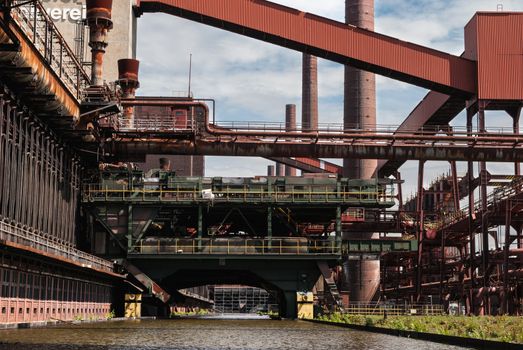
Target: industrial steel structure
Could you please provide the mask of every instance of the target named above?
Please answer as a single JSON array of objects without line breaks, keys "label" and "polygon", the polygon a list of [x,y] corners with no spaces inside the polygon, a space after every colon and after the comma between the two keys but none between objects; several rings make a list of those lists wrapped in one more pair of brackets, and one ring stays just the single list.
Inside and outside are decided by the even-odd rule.
[{"label": "industrial steel structure", "polygon": [[[464,53],[459,57],[373,32],[373,0],[347,0],[345,24],[262,0],[137,0],[135,14],[163,12],[299,51],[304,54],[303,116],[301,125],[296,124],[296,105],[287,105],[285,123],[218,122],[213,112],[215,101],[189,97],[137,97],[139,61],[123,57],[119,62],[119,81],[106,85],[102,68],[112,26],[112,0],[88,0],[86,15],[92,59],[88,68],[76,57],[39,1],[1,1],[0,16],[0,323],[16,323],[104,316],[114,305],[123,303],[125,292],[146,294],[150,312],[161,314],[177,290],[203,285],[242,284],[265,289],[277,298],[282,316],[296,317],[298,291],[326,290],[322,300],[340,308],[377,299],[399,304],[431,301],[449,308],[451,304],[463,305],[469,314],[523,314],[523,231],[521,221],[523,186],[519,163],[523,160],[523,139],[519,134],[519,120],[523,103],[523,13],[477,13],[465,28]],[[269,158],[281,164],[268,175],[254,178],[210,178],[180,175],[165,158],[157,169],[139,170],[133,162],[142,162],[151,154],[254,156]],[[398,127],[376,125],[374,73],[432,90]],[[318,123],[316,56],[346,65],[345,118],[338,125]],[[401,175],[398,168],[407,160],[419,160],[417,195],[404,202]],[[424,188],[425,164],[429,160],[449,161],[450,172]],[[506,111],[514,120],[511,130],[486,128],[485,117],[489,110]],[[485,162],[514,162],[514,174],[490,174]],[[466,126],[449,126],[463,109],[467,114]],[[352,159],[341,167],[316,158]],[[458,178],[458,161],[467,162],[467,175]],[[293,168],[301,169],[305,176],[297,177]]]}]

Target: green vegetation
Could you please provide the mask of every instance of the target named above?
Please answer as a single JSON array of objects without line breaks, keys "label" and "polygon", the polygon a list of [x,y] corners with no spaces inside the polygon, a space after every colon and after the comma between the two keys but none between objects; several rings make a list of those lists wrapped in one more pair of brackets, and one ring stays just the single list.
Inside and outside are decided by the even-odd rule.
[{"label": "green vegetation", "polygon": [[376,327],[437,334],[453,336],[464,337],[515,343],[523,343],[523,317],[512,317],[508,316],[492,317],[439,316],[390,316],[386,318],[379,316],[345,315],[338,313],[321,316],[317,319],[324,321]]},{"label": "green vegetation", "polygon": [[188,317],[199,316],[205,316],[209,314],[210,312],[209,310],[205,309],[197,309],[199,310],[184,312],[172,312],[170,316],[172,318]]},{"label": "green vegetation", "polygon": [[114,310],[111,310],[111,311],[105,314],[105,318],[106,320],[110,320],[114,318],[115,318],[116,315]]}]

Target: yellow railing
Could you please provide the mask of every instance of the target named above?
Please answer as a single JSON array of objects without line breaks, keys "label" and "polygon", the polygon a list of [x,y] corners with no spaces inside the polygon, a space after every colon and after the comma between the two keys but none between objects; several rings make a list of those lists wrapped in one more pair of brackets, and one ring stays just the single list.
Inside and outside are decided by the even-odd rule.
[{"label": "yellow railing", "polygon": [[334,240],[309,240],[305,238],[275,238],[271,239],[215,238],[191,239],[178,238],[176,239],[156,239],[142,240],[133,253],[144,254],[202,255],[337,255],[341,254],[341,242]]},{"label": "yellow railing", "polygon": [[105,187],[98,185],[88,185],[84,187],[84,201],[113,201],[117,200],[128,201],[136,200],[143,201],[150,201],[154,200],[170,202],[202,201],[205,202],[247,202],[255,200],[269,202],[277,201],[292,202],[307,202],[311,203],[318,202],[359,202],[363,201],[386,202],[394,202],[395,196],[385,191],[352,191],[348,192],[338,191],[333,191],[329,189],[311,188],[310,190],[272,191],[245,188],[240,190],[227,188],[222,190],[205,193],[197,189],[153,189],[142,188],[132,189],[128,189],[125,184],[119,189]]}]

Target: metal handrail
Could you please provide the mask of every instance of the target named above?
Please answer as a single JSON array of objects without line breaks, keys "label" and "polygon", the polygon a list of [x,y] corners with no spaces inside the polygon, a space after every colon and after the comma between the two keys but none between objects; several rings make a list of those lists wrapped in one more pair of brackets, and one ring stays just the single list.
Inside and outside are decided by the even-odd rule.
[{"label": "metal handrail", "polygon": [[86,267],[99,269],[110,272],[113,270],[113,263],[103,259],[84,252],[69,246],[51,241],[35,231],[29,230],[9,224],[3,221],[0,221],[0,240],[21,244],[47,253],[51,253],[71,260],[81,264]]},{"label": "metal handrail", "polygon": [[245,239],[238,238],[234,239],[218,238],[176,238],[169,239],[141,240],[133,253],[138,254],[156,254],[160,255],[164,254],[185,255],[290,255],[294,256],[311,255],[341,255],[341,242],[335,239],[329,240],[314,240],[301,238]]},{"label": "metal handrail", "polygon": [[[498,135],[515,136],[512,128],[502,127],[492,127],[487,131],[483,132],[470,130],[465,126],[453,126],[450,130],[448,125],[429,125],[418,128],[402,128],[399,130],[400,125],[388,124],[380,124],[373,126],[365,126],[355,123],[351,124],[337,123],[320,123],[314,128],[307,128],[307,132],[337,132],[349,132],[356,131],[400,135],[404,134],[429,135],[436,133],[448,135],[479,136],[490,136]],[[219,121],[214,124],[215,127],[221,127],[236,131],[252,131],[256,130],[271,131],[290,132],[294,131],[299,132],[304,129],[302,124],[297,124],[290,129],[285,122],[259,121]]]},{"label": "metal handrail", "polygon": [[236,190],[227,188],[228,189],[217,191],[212,191],[213,197],[209,198],[204,197],[202,191],[196,189],[190,190],[171,190],[139,188],[131,189],[124,188],[120,189],[110,189],[98,184],[84,185],[83,195],[84,201],[93,201],[97,199],[110,200],[142,200],[157,199],[168,202],[181,202],[189,200],[211,202],[246,202],[250,200],[273,201],[308,202],[333,202],[352,203],[356,201],[394,202],[395,197],[393,193],[388,193],[384,190],[376,191],[352,191],[348,192],[340,191],[319,190],[322,186],[313,187],[319,191],[305,190],[279,191],[272,191],[253,189]]},{"label": "metal handrail", "polygon": [[[487,207],[491,206],[499,202],[506,200],[515,195],[522,192],[523,188],[523,179],[517,179],[509,184],[491,192],[487,197]],[[445,227],[453,224],[468,217],[469,213],[469,206],[466,206],[459,211],[454,212],[447,215],[440,221],[433,224],[434,225],[433,229],[441,229]],[[473,212],[476,214],[482,211],[482,199],[475,200]]]},{"label": "metal handrail", "polygon": [[19,6],[13,7],[11,14],[15,22],[27,38],[34,46],[48,65],[61,80],[73,96],[80,100],[82,92],[90,83],[90,79],[82,64],[71,49],[42,4],[40,0],[34,2],[14,1],[14,4],[19,3]]}]

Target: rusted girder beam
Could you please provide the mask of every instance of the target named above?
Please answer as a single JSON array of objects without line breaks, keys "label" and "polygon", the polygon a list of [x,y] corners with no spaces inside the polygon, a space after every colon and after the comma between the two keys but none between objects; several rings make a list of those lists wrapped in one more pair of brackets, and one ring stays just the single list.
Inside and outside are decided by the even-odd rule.
[{"label": "rusted girder beam", "polygon": [[161,12],[184,18],[313,55],[375,73],[440,92],[465,96],[473,96],[477,91],[475,79],[477,74],[475,62],[469,60],[418,45],[398,40],[394,38],[287,7],[267,1],[257,0],[141,0],[136,4],[140,13],[151,12]]},{"label": "rusted girder beam", "polygon": [[108,147],[111,155],[120,160],[138,160],[146,154],[212,155],[219,156],[246,156],[270,158],[275,157],[299,157],[375,159],[413,160],[466,161],[511,162],[523,160],[523,148],[505,147],[495,143],[483,146],[453,145],[439,145],[435,148],[429,143],[421,144],[401,142],[390,143],[364,142],[340,143],[328,142],[320,143],[266,142],[228,139],[200,140],[174,140],[170,139],[156,140],[150,140],[144,139],[121,139],[113,141]]}]

